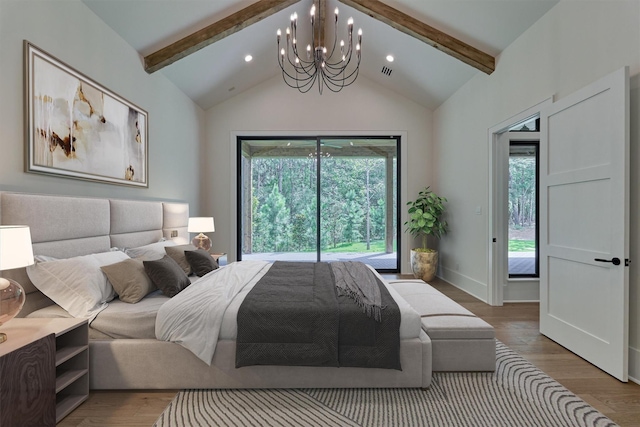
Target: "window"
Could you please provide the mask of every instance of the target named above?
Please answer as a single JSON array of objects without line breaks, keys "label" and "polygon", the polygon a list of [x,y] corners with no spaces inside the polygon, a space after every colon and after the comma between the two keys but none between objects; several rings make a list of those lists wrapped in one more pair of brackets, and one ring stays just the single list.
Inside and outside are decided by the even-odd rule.
[{"label": "window", "polygon": [[538,141],[510,141],[509,150],[509,183],[508,187],[509,195],[508,268],[509,277],[539,277],[538,266],[538,239],[539,235],[538,226]]},{"label": "window", "polygon": [[274,138],[238,137],[238,194],[239,232],[238,260],[249,259],[307,261],[355,260],[369,264],[380,271],[399,272],[398,238],[399,137],[327,137],[319,136]]}]

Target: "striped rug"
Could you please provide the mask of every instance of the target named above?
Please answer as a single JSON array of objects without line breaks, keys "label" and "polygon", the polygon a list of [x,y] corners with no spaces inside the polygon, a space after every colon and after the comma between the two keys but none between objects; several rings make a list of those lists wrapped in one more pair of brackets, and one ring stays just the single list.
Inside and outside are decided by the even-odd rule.
[{"label": "striped rug", "polygon": [[237,426],[500,426],[616,426],[613,422],[503,344],[497,342],[497,368],[495,373],[434,373],[430,389],[315,389],[293,390],[187,390],[179,392],[157,421],[156,427]]}]

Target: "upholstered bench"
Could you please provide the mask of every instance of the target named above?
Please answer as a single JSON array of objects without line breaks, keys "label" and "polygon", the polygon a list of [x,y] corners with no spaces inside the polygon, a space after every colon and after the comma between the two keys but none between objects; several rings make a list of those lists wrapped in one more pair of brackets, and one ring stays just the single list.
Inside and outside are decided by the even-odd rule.
[{"label": "upholstered bench", "polygon": [[422,327],[432,341],[432,368],[433,372],[446,371],[494,371],[496,366],[495,341],[495,332],[492,326],[423,281],[419,280],[390,280],[388,281],[409,304],[420,314],[422,321]]}]

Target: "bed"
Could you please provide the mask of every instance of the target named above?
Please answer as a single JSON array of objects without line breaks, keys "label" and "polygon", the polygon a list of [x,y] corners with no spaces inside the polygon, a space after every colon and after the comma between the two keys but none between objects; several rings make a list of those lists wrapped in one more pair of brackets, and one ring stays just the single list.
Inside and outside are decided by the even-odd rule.
[{"label": "bed", "polygon": [[[152,316],[169,299],[154,292],[133,305],[115,299],[97,313],[90,329],[90,388],[95,389],[171,389],[194,388],[294,388],[317,387],[325,388],[358,387],[428,387],[431,380],[431,340],[420,327],[420,318],[393,288],[389,287],[389,292],[408,315],[403,314],[400,327],[400,346],[399,357],[402,370],[375,368],[296,366],[247,366],[236,368],[235,310],[226,310],[210,366],[189,350],[176,343],[156,339],[151,333]],[[105,254],[113,248],[135,248],[155,244],[165,238],[180,245],[188,242],[187,223],[190,209],[186,203],[174,202],[87,198],[0,192],[0,224],[25,224],[31,227],[34,255],[65,259],[92,254]],[[19,316],[69,316],[67,312],[56,305],[31,283],[25,269],[2,272],[21,283],[27,292],[27,301]],[[121,319],[133,319],[122,323],[119,330],[100,331],[100,326],[110,318]],[[146,326],[132,334],[129,327],[134,323]],[[232,301],[231,306],[240,306],[240,299]]]}]

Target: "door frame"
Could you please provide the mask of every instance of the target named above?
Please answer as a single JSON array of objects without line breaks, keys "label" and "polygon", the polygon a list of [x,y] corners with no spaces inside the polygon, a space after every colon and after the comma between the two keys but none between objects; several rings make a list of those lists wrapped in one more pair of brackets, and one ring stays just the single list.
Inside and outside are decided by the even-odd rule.
[{"label": "door frame", "polygon": [[[229,204],[231,222],[230,229],[230,246],[227,257],[229,262],[237,261],[238,245],[238,229],[240,225],[236,222],[237,214],[237,199],[238,195],[236,178],[238,174],[237,159],[237,141],[238,137],[307,137],[315,137],[319,135],[330,137],[340,137],[360,136],[365,132],[359,131],[338,131],[316,130],[294,131],[289,130],[277,131],[234,131],[230,131],[229,148],[230,173],[229,188],[231,198],[234,202]],[[392,135],[400,137],[399,168],[400,189],[398,194],[400,207],[404,206],[405,201],[408,200],[408,192],[407,188],[408,178],[407,172],[408,168],[409,148],[408,150],[409,141],[407,131],[394,130],[382,131],[366,131],[368,136],[387,136]],[[398,248],[400,256],[399,268],[402,275],[408,273],[411,239],[399,239],[402,249]],[[406,209],[400,209],[398,223],[403,224],[408,219]],[[399,234],[403,231],[399,229]]]},{"label": "door frame", "polygon": [[553,102],[553,97],[548,97],[539,103],[499,123],[488,129],[489,158],[488,209],[488,232],[487,269],[488,273],[487,280],[487,303],[493,306],[502,306],[504,299],[504,287],[508,278],[503,275],[506,270],[506,247],[505,224],[508,220],[503,213],[503,199],[498,188],[498,180],[500,176],[504,176],[501,169],[504,165],[501,156],[505,154],[500,150],[500,136],[514,126],[518,124],[540,115],[541,110],[550,106]]}]

